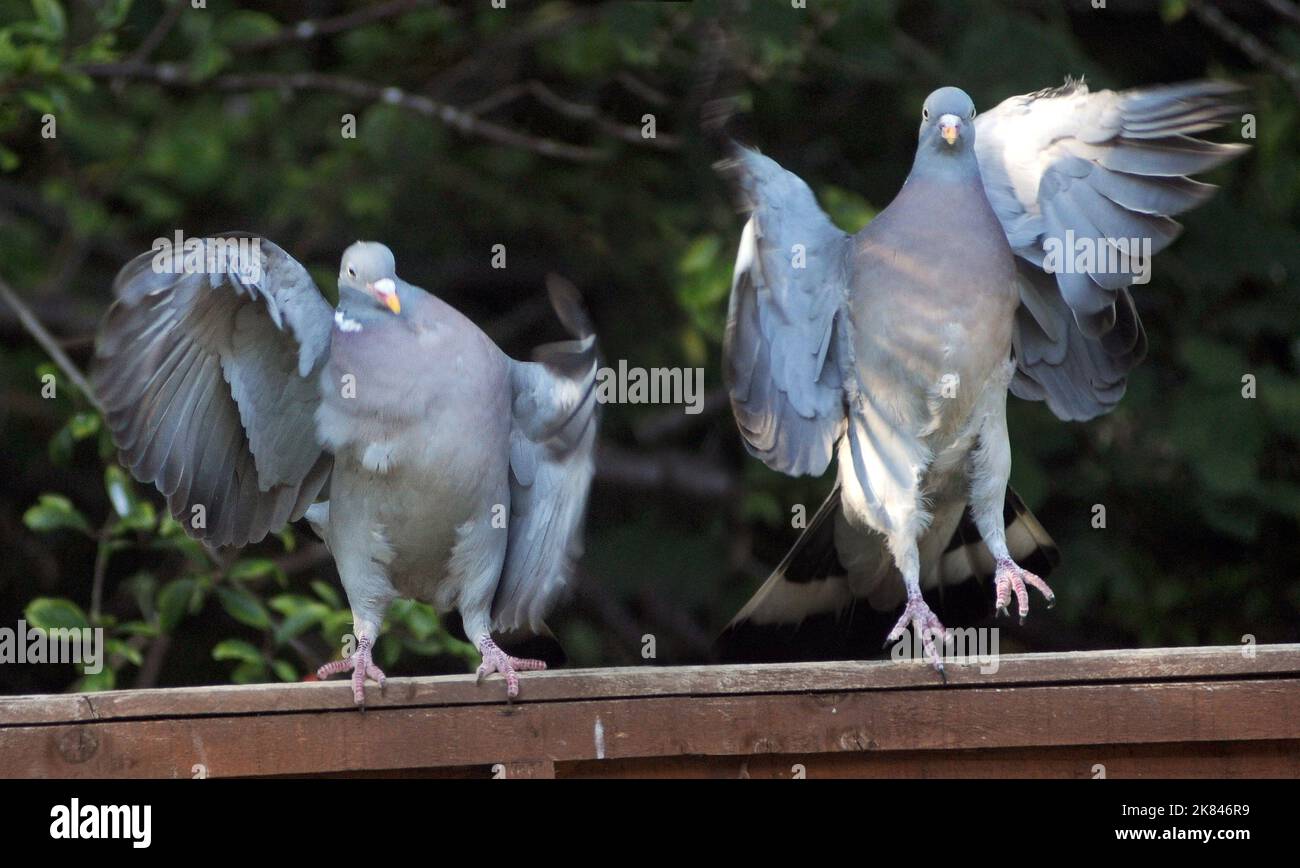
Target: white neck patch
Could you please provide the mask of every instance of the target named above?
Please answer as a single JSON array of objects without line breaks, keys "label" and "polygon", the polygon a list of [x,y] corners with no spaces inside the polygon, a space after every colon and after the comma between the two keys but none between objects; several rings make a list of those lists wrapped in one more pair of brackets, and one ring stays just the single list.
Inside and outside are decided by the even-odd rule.
[{"label": "white neck patch", "polygon": [[336,326],[340,331],[347,332],[359,332],[363,328],[360,322],[349,318],[342,309],[336,309],[334,316],[334,321]]}]

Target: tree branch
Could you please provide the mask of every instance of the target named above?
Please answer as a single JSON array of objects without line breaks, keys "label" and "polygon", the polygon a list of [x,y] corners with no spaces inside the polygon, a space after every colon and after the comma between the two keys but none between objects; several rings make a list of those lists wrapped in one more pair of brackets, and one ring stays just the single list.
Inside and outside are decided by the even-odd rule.
[{"label": "tree branch", "polygon": [[1288,83],[1300,102],[1300,67],[1290,64],[1254,35],[1228,18],[1217,8],[1201,0],[1188,0],[1189,7],[1199,20],[1254,62],[1276,74]]},{"label": "tree branch", "polygon": [[620,124],[600,114],[596,106],[575,102],[561,96],[539,80],[531,80],[512,84],[466,108],[467,113],[479,116],[511,102],[526,94],[532,96],[539,102],[564,117],[593,124],[600,131],[628,142],[665,149],[675,149],[681,147],[681,140],[675,135],[658,133],[654,139],[643,137],[640,126]]},{"label": "tree branch", "polygon": [[1264,0],[1265,4],[1269,6],[1275,13],[1284,18],[1289,20],[1293,25],[1300,26],[1300,6],[1290,0]]},{"label": "tree branch", "polygon": [[187,0],[172,0],[154,27],[131,55],[131,61],[139,63],[145,62],[157,49],[176,24],[182,11],[188,4]]},{"label": "tree branch", "polygon": [[362,27],[382,20],[399,16],[421,7],[433,7],[438,4],[432,0],[391,0],[391,2],[381,3],[329,18],[305,19],[286,27],[278,33],[243,43],[232,45],[230,50],[240,53],[268,50],[290,44],[306,42]]},{"label": "tree branch", "polygon": [[0,277],[0,296],[15,312],[19,321],[28,332],[73,384],[94,407],[102,412],[102,408],[88,382],[80,371],[30,309],[4,280]]},{"label": "tree branch", "polygon": [[202,81],[193,80],[185,67],[172,64],[149,65],[127,62],[83,65],[79,71],[93,78],[143,80],[178,89],[212,89],[230,92],[261,90],[324,92],[337,94],[372,103],[383,102],[438,120],[466,135],[479,137],[496,143],[524,149],[545,156],[579,162],[598,162],[609,158],[602,150],[566,143],[525,133],[481,119],[457,107],[422,96],[409,93],[397,87],[385,87],[356,79],[311,72],[279,74],[271,73],[228,74]]}]

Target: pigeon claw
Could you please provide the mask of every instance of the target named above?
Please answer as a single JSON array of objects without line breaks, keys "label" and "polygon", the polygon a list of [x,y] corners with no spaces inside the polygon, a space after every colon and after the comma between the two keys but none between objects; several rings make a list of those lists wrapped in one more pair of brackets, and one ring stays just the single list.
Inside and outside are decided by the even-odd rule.
[{"label": "pigeon claw", "polygon": [[345,659],[326,663],[317,670],[317,677],[321,680],[325,680],[332,676],[341,672],[352,672],[352,690],[355,704],[364,712],[365,708],[365,681],[368,676],[377,683],[382,691],[386,682],[386,675],[373,663],[370,637],[362,637],[355,652]]},{"label": "pigeon claw", "polygon": [[997,562],[995,578],[995,604],[998,614],[1009,614],[1008,606],[1013,591],[1016,598],[1020,623],[1023,623],[1029,612],[1029,598],[1027,586],[1033,587],[1042,593],[1047,602],[1047,608],[1052,608],[1056,602],[1054,593],[1044,580],[1035,574],[1024,569],[1009,558],[1000,558]]},{"label": "pigeon claw", "polygon": [[946,629],[932,611],[921,596],[909,597],[901,616],[886,640],[886,644],[902,639],[910,626],[914,636],[921,636],[924,653],[946,684],[946,676],[942,659],[935,642],[936,636],[941,642],[947,639]]},{"label": "pigeon claw", "polygon": [[546,663],[540,660],[512,657],[502,650],[487,634],[479,640],[478,648],[482,656],[482,661],[477,671],[477,680],[480,684],[486,676],[494,672],[502,675],[506,682],[508,701],[516,697],[519,691],[518,671],[538,671],[546,669]]}]

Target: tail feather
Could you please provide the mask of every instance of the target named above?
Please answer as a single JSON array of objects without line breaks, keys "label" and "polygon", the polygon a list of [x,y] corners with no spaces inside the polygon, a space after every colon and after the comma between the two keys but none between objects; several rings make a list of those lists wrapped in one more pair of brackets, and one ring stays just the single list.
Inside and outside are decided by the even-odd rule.
[{"label": "tail feather", "polygon": [[[835,544],[835,528],[840,512],[840,487],[836,486],[790,551],[756,593],[727,626],[714,645],[720,660],[740,662],[768,662],[867,658],[881,654],[881,642],[895,622],[898,612],[874,610],[864,595],[872,583],[851,580]],[[939,571],[942,601],[936,610],[940,615],[964,621],[977,619],[990,612],[992,600],[985,588],[996,568],[967,507],[943,553]],[[1059,552],[1051,538],[1015,492],[1008,487],[1004,509],[1008,546],[1013,558],[1024,567],[1044,577],[1060,562]],[[876,557],[882,570],[891,569],[892,561],[881,537]],[[855,562],[860,570],[869,558],[858,557]]]}]

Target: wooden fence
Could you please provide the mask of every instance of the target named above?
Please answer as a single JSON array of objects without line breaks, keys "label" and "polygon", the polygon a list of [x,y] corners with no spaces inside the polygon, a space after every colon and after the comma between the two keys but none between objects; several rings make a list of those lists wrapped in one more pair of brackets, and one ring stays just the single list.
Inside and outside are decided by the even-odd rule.
[{"label": "wooden fence", "polygon": [[946,686],[921,663],[878,662],[564,670],[523,675],[520,699],[508,706],[497,676],[477,686],[472,675],[390,679],[382,697],[372,684],[366,713],[355,711],[347,682],[113,691],[104,694],[0,697],[0,777],[186,777],[348,775],[447,777],[967,777],[974,776],[1141,777],[1300,776],[1300,645],[1008,655],[987,675],[974,662],[949,664]]}]

